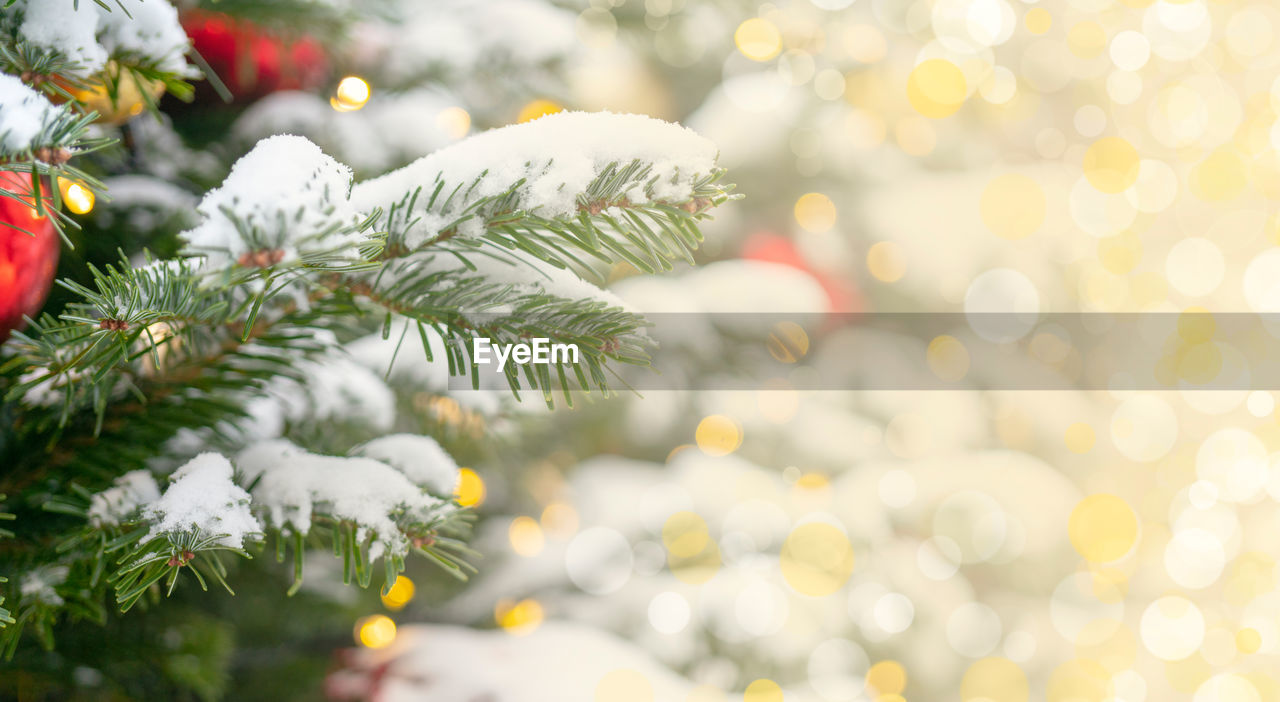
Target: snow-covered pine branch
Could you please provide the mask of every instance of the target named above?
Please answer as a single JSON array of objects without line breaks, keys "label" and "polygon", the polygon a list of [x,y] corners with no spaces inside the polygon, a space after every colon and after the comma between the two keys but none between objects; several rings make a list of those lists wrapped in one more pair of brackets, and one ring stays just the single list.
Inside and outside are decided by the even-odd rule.
[{"label": "snow-covered pine branch", "polygon": [[[13,392],[26,393],[40,385],[61,390],[60,422],[91,401],[102,411],[125,388],[138,385],[144,365],[201,368],[247,352],[245,342],[257,337],[289,347],[316,327],[373,311],[406,317],[446,339],[450,373],[474,375],[469,339],[485,334],[506,342],[534,336],[577,345],[583,352],[579,363],[505,369],[511,390],[538,389],[549,403],[552,387],[609,390],[606,362],[644,363],[648,348],[643,319],[576,273],[589,267],[578,254],[645,265],[690,252],[700,241],[696,223],[712,207],[729,199],[730,186],[720,186],[713,145],[682,127],[638,115],[557,114],[479,135],[352,190],[350,170],[301,137],[277,136],[262,140],[196,208],[205,220],[186,234],[191,264],[165,263],[96,271],[93,287],[70,286],[80,299],[57,319],[41,319],[28,334],[15,334],[16,364],[42,369]],[[389,229],[369,236],[365,232],[375,219]],[[143,382],[164,381],[165,373],[150,374]]]},{"label": "snow-covered pine branch", "polygon": [[[193,90],[188,80],[200,74],[185,58],[190,43],[169,0],[115,0],[108,2],[69,0],[8,0],[0,13],[0,170],[67,178],[101,196],[106,189],[98,179],[68,163],[71,159],[105,147],[114,141],[89,129],[97,116],[81,101],[100,91],[114,103],[122,81],[163,84],[171,93],[186,99]],[[63,212],[60,188],[42,188],[40,179],[32,179],[30,187],[16,192],[0,188],[0,196],[20,199],[34,205],[40,215],[51,215],[57,230],[75,223]],[[45,95],[62,104],[55,107]],[[144,91],[143,100],[154,102]]]},{"label": "snow-covered pine branch", "polygon": [[530,122],[485,132],[439,151],[394,172],[356,186],[351,199],[362,212],[383,213],[376,225],[385,232],[388,255],[401,255],[453,237],[487,241],[511,249],[519,248],[560,264],[584,264],[578,253],[605,262],[625,260],[648,272],[669,266],[669,260],[690,259],[701,239],[695,223],[709,209],[730,199],[731,186],[721,185],[715,145],[686,128],[644,116],[606,113],[561,112]]},{"label": "snow-covered pine branch", "polygon": [[112,59],[138,67],[143,67],[183,77],[195,77],[197,71],[185,61],[189,40],[179,21],[176,8],[167,0],[113,0],[106,2],[75,0],[16,0],[4,10],[0,25],[5,34],[18,37],[29,46],[61,60],[62,74],[75,77],[88,76],[104,69]]},{"label": "snow-covered pine branch", "polygon": [[643,364],[652,345],[644,331],[646,321],[611,294],[578,277],[575,273],[531,257],[522,258],[503,252],[478,249],[453,240],[389,263],[365,291],[368,298],[385,308],[417,322],[424,332],[431,330],[445,338],[444,349],[451,374],[471,377],[474,388],[480,388],[480,371],[473,365],[471,339],[486,336],[493,343],[516,343],[529,338],[546,338],[555,343],[574,344],[581,352],[577,363],[507,365],[504,369],[507,384],[518,399],[520,389],[541,390],[546,401],[551,404],[551,389],[560,386],[571,405],[570,390],[611,392],[604,365],[610,360]]},{"label": "snow-covered pine branch", "polygon": [[[101,182],[67,163],[75,156],[101,148],[108,140],[90,136],[91,117],[78,114],[70,105],[55,106],[43,95],[26,85],[17,77],[0,72],[0,171],[72,178],[92,189],[101,190]],[[14,198],[34,207],[39,214],[47,216],[51,214],[56,225],[70,221],[60,212],[62,193],[56,188],[41,187],[39,179],[24,177],[19,180],[27,185],[14,191],[10,187],[0,188],[0,197]]]},{"label": "snow-covered pine branch", "polygon": [[[197,208],[204,220],[187,234],[189,259],[95,269],[90,285],[65,284],[77,299],[56,318],[47,315],[9,341],[3,372],[17,379],[6,397],[24,402],[26,429],[59,451],[19,456],[17,488],[59,474],[115,476],[177,456],[173,440],[182,433],[239,450],[230,430],[251,411],[246,401],[283,377],[298,378],[331,347],[335,331],[351,332],[373,313],[384,320],[384,338],[402,321],[401,342],[415,327],[423,356],[443,345],[443,363],[452,374],[472,372],[469,340],[484,333],[510,342],[529,335],[579,344],[583,359],[551,368],[508,365],[508,383],[549,392],[555,386],[607,389],[605,363],[645,361],[644,319],[580,276],[598,262],[628,261],[651,270],[699,245],[698,221],[731,197],[709,143],[681,127],[638,116],[566,114],[477,136],[352,190],[350,170],[298,136],[263,140]],[[135,473],[94,496],[55,505],[85,519],[85,533],[64,559],[76,574],[109,558],[122,564],[110,577],[119,605],[126,609],[157,583],[172,590],[185,568],[203,584],[226,581],[220,551],[247,555],[272,541],[281,560],[291,548],[298,579],[308,544],[327,544],[343,557],[346,574],[367,585],[379,557],[391,583],[412,550],[459,574],[464,569],[466,513],[447,499],[457,466],[426,438],[394,436],[363,443],[346,456],[323,455],[274,443],[252,446],[232,462],[218,454],[196,455],[163,491]],[[96,574],[87,593],[101,594]]]},{"label": "snow-covered pine branch", "polygon": [[416,551],[458,575],[469,567],[462,559],[468,552],[456,537],[466,533],[466,520],[460,507],[450,499],[459,475],[457,465],[437,443],[427,437],[399,433],[376,439],[356,448],[353,457],[313,455],[282,438],[249,445],[232,461],[217,452],[200,453],[175,471],[162,493],[148,470],[134,470],[119,477],[111,487],[88,497],[89,533],[98,533],[105,553],[131,548],[108,580],[114,585],[121,608],[127,610],[151,585],[162,581],[168,593],[175,588],[182,568],[188,567],[203,587],[210,578],[230,588],[218,552],[227,551],[251,558],[263,541],[274,541],[278,559],[293,549],[295,580],[291,593],[301,583],[303,558],[309,544],[329,548],[344,561],[344,581],[356,580],[363,588],[370,584],[374,562],[382,558],[388,584],[404,569],[406,555]]},{"label": "snow-covered pine branch", "polygon": [[360,215],[349,200],[352,178],[351,170],[330,157],[305,138],[291,136],[275,136],[262,140],[246,155],[238,160],[222,185],[206,194],[197,209],[205,221],[185,234],[191,255],[203,257],[206,270],[224,270],[234,264],[242,268],[266,268],[310,260],[317,255],[328,255],[347,260],[359,259]]}]

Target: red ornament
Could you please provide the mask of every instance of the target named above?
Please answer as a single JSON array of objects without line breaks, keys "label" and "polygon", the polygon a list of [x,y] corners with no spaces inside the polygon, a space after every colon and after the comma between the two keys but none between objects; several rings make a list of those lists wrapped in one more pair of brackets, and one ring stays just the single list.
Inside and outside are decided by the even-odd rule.
[{"label": "red ornament", "polygon": [[328,78],[329,62],[322,45],[310,37],[289,40],[251,23],[220,13],[193,10],[183,14],[182,23],[194,47],[228,88],[237,101],[249,101],[281,90],[308,90],[321,86]]},{"label": "red ornament", "polygon": [[[60,245],[58,236],[51,220],[45,216],[38,215],[32,206],[12,197],[0,195],[0,341],[6,339],[10,332],[24,326],[23,315],[35,317],[39,311],[49,291],[56,272]],[[10,193],[29,193],[29,175],[0,171],[0,189]]]},{"label": "red ornament", "polygon": [[814,268],[791,239],[779,235],[761,232],[748,237],[743,246],[742,255],[743,259],[762,261],[786,265],[808,273],[821,285],[828,297],[828,311],[834,313],[858,312],[862,310],[862,301],[858,289],[850,282],[826,272]]}]

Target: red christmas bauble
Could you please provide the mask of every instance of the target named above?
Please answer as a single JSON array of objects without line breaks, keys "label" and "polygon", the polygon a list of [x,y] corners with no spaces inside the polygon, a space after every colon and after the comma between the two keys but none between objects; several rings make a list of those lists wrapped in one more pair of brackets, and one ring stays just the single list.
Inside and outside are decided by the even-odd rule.
[{"label": "red christmas bauble", "polygon": [[314,89],[323,84],[328,76],[329,62],[322,44],[308,37],[290,40],[267,31],[249,22],[219,13],[203,11],[190,11],[183,14],[182,23],[194,47],[228,88],[237,101],[252,100],[277,91]]},{"label": "red christmas bauble", "polygon": [[760,232],[749,237],[743,245],[742,255],[744,259],[784,264],[808,273],[819,283],[826,293],[829,301],[828,311],[834,313],[858,312],[862,310],[862,300],[858,290],[851,282],[814,268],[792,240],[776,234]]},{"label": "red christmas bauble", "polygon": [[[24,324],[23,315],[35,317],[40,310],[49,291],[56,272],[60,245],[58,236],[52,223],[48,217],[38,215],[32,206],[12,197],[0,196],[0,341],[6,339],[11,331],[21,328]],[[30,176],[8,172],[0,172],[0,189],[10,193],[24,193],[30,190],[26,180]]]}]

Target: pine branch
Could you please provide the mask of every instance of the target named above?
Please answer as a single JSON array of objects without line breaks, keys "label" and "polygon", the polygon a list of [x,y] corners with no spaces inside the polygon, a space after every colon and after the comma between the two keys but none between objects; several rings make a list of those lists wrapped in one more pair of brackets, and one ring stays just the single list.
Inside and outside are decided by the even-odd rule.
[{"label": "pine branch", "polygon": [[[432,185],[416,187],[375,220],[375,228],[386,233],[383,258],[395,258],[451,240],[463,232],[560,265],[588,272],[592,267],[580,254],[603,264],[623,260],[647,273],[671,269],[671,261],[682,260],[693,263],[693,253],[703,241],[696,223],[708,216],[708,210],[738,197],[732,194],[733,186],[721,183],[725,172],[722,168],[692,180],[688,199],[668,202],[653,196],[660,176],[652,175],[653,165],[636,160],[627,164],[609,163],[577,199],[573,215],[543,216],[535,209],[520,209],[524,180],[517,181],[498,194],[481,197],[472,196],[489,176],[488,170],[465,186],[446,182],[444,173],[438,173]],[[444,220],[416,246],[408,243],[425,237],[420,230],[427,218]],[[644,202],[634,205],[630,198],[643,194]]]},{"label": "pine branch", "polygon": [[[355,284],[355,291],[387,310],[417,322],[420,334],[424,325],[434,328],[444,339],[450,375],[471,376],[473,387],[478,387],[479,377],[472,355],[471,339],[482,335],[497,344],[514,344],[537,338],[549,339],[551,343],[575,345],[579,350],[580,363],[561,362],[520,366],[511,362],[504,370],[509,387],[518,399],[520,388],[539,390],[550,406],[557,383],[570,406],[574,379],[579,390],[590,392],[593,388],[607,396],[611,392],[605,371],[607,361],[646,364],[652,342],[642,332],[647,323],[641,316],[599,300],[562,297],[534,286],[491,281],[477,271],[469,259],[494,254],[454,241],[435,253],[425,253],[389,262],[369,285]],[[439,258],[456,259],[461,265],[430,266]],[[506,255],[502,260],[518,268],[528,264]],[[529,280],[538,283],[536,268],[529,270]]]}]

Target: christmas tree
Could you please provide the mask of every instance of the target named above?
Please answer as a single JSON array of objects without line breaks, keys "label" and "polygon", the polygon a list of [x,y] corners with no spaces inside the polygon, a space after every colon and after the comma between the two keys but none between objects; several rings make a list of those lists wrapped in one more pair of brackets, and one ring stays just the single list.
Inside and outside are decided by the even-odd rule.
[{"label": "christmas tree", "polygon": [[[8,663],[0,694],[42,697],[213,699],[227,691],[229,669],[255,676],[261,668],[236,662],[235,645],[305,636],[331,603],[305,602],[316,578],[377,587],[386,598],[415,556],[461,578],[470,570],[468,473],[455,460],[483,442],[465,419],[500,402],[497,390],[525,402],[572,403],[579,393],[611,393],[617,366],[644,363],[650,348],[644,318],[596,286],[614,263],[651,273],[694,258],[709,211],[731,199],[713,144],[684,128],[643,116],[562,112],[530,102],[522,123],[464,137],[471,125],[509,122],[511,64],[553,83],[558,59],[554,43],[503,54],[490,47],[565,25],[559,11],[536,2],[510,3],[502,14],[456,4],[426,9],[389,2],[367,13],[320,3],[217,3],[180,9],[163,0],[14,0],[0,14],[0,164],[2,319],[0,485],[8,528],[0,533],[1,649]],[[509,363],[497,377],[476,365],[472,342],[479,337],[501,345],[541,338],[579,351],[553,363]],[[428,51],[405,45],[390,28],[414,21],[439,33]],[[256,608],[290,608],[294,622],[268,632],[248,617]],[[426,109],[437,115],[434,130],[405,134]],[[469,32],[501,16],[514,34]],[[468,97],[472,112],[451,105],[448,90]],[[391,387],[415,389],[406,408]],[[365,41],[342,41],[354,27],[366,32]],[[371,84],[388,88],[386,99],[370,99]],[[322,146],[354,161],[359,176]]]}]

